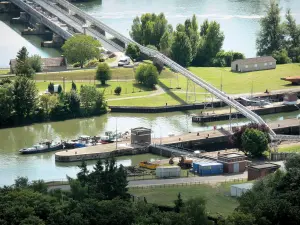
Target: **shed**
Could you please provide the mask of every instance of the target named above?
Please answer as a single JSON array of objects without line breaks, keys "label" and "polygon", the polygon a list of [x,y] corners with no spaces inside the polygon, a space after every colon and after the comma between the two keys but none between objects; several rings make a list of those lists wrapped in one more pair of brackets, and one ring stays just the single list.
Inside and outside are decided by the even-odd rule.
[{"label": "shed", "polygon": [[[63,56],[59,57],[47,58],[43,58],[41,59],[42,63],[42,71],[45,72],[51,72],[62,71],[67,70],[67,59]],[[17,62],[17,60],[15,59],[11,59],[9,63],[10,67],[10,73],[15,73],[15,69]]]},{"label": "shed", "polygon": [[181,172],[181,168],[178,166],[160,166],[156,168],[156,177],[163,178],[176,177],[180,177]]},{"label": "shed", "polygon": [[297,94],[293,93],[286,93],[285,95],[284,93],[283,104],[286,105],[295,105],[297,104],[297,100],[298,100]]},{"label": "shed", "polygon": [[224,173],[237,173],[244,172],[246,168],[246,164],[245,155],[241,154],[233,153],[229,153],[231,154],[226,154],[218,155],[218,162],[222,163],[224,166]]},{"label": "shed", "polygon": [[243,59],[236,60],[231,63],[231,71],[238,72],[247,72],[263,70],[271,69],[275,69],[276,67],[276,60],[271,56],[262,56],[264,57],[259,57]]},{"label": "shed", "polygon": [[253,180],[261,178],[271,173],[274,173],[279,167],[280,169],[280,165],[275,164],[271,163],[264,163],[266,164],[262,164],[252,165],[248,167],[248,181]]},{"label": "shed", "polygon": [[151,129],[146,128],[142,127],[137,127],[139,128],[135,128],[131,129],[131,144],[140,144],[144,145],[147,144],[151,144]]},{"label": "shed", "polygon": [[231,185],[231,196],[234,197],[239,197],[244,193],[252,189],[253,185],[253,183],[245,183],[241,184],[237,184]]}]

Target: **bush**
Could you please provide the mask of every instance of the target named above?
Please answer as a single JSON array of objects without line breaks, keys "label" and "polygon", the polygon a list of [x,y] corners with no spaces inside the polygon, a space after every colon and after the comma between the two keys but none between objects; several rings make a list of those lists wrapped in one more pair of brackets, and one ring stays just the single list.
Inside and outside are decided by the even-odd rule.
[{"label": "bush", "polygon": [[136,61],[140,59],[140,50],[138,46],[136,44],[130,43],[131,44],[127,44],[129,45],[127,46],[125,54],[131,58],[131,59]]},{"label": "bush", "polygon": [[9,78],[4,78],[0,80],[0,85],[9,84],[13,83],[12,82]]},{"label": "bush", "polygon": [[37,72],[41,72],[42,70],[42,61],[40,56],[38,55],[34,55],[28,58],[29,64],[34,71]]},{"label": "bush", "polygon": [[123,89],[119,86],[117,87],[116,87],[114,91],[116,93],[114,94],[120,95],[120,94],[122,90]]},{"label": "bush", "polygon": [[102,85],[105,85],[106,81],[111,79],[111,72],[110,68],[107,63],[100,63],[98,66],[96,73],[96,79],[100,81]]},{"label": "bush", "polygon": [[51,83],[51,81],[48,85],[48,92],[52,94],[54,93],[54,83]]},{"label": "bush", "polygon": [[247,128],[244,133],[243,133],[241,138],[242,140],[242,146],[245,153],[253,157],[258,157],[262,155],[264,151],[266,151],[268,148],[268,140],[265,133],[262,132],[262,131],[251,128]]},{"label": "bush", "polygon": [[73,68],[77,68],[80,67],[80,63],[78,62],[74,63],[73,66],[72,64]]},{"label": "bush", "polygon": [[57,91],[59,95],[62,91],[62,88],[60,84],[58,87],[58,91]]},{"label": "bush", "polygon": [[279,64],[284,64],[291,63],[292,60],[288,57],[288,53],[286,49],[283,49],[279,51],[274,51],[272,55],[276,60],[276,63]]},{"label": "bush", "polygon": [[96,59],[93,59],[89,61],[85,64],[85,67],[89,68],[98,66],[100,60]]},{"label": "bush", "polygon": [[142,64],[137,67],[135,75],[135,79],[140,83],[144,84],[146,87],[153,88],[156,83],[157,85],[158,81],[158,72],[155,66],[150,64],[148,65]]}]

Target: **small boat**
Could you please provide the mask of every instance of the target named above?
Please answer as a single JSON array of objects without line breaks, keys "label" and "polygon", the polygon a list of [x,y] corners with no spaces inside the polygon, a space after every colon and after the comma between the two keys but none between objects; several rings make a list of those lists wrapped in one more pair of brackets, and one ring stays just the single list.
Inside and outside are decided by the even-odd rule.
[{"label": "small boat", "polygon": [[55,151],[63,149],[63,144],[60,142],[45,141],[34,145],[33,146],[28,148],[24,148],[18,151],[22,154],[26,154],[41,153],[46,152]]},{"label": "small boat", "polygon": [[92,145],[93,141],[91,137],[86,135],[81,135],[83,136],[78,137],[78,139],[67,141],[63,143],[64,147],[64,149],[68,149],[81,148],[85,147],[90,146]]},{"label": "small boat", "polygon": [[112,143],[114,142],[110,136],[101,136],[100,141],[101,144],[105,144]]}]

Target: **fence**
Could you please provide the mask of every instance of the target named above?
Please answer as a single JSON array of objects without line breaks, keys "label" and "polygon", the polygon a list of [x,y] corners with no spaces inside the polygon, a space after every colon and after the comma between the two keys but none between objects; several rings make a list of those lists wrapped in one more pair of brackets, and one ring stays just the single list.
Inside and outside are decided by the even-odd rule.
[{"label": "fence", "polygon": [[277,152],[273,152],[270,154],[270,158],[272,161],[276,161],[285,160],[290,156],[298,153],[293,153],[283,152],[279,153]]}]

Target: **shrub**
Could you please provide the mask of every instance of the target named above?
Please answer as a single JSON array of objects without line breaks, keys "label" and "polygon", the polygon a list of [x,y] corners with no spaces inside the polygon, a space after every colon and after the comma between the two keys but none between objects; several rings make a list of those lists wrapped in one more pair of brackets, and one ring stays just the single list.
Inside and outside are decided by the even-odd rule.
[{"label": "shrub", "polygon": [[29,64],[34,71],[37,72],[41,72],[42,70],[42,61],[40,56],[38,55],[34,55],[28,58]]},{"label": "shrub", "polygon": [[158,73],[157,68],[153,65],[152,64],[146,65],[142,64],[137,67],[135,75],[135,79],[139,82],[143,84],[147,87],[151,88],[155,87],[153,86],[158,83]]},{"label": "shrub", "polygon": [[130,43],[131,44],[127,44],[129,45],[127,46],[125,54],[131,58],[131,59],[136,61],[140,59],[140,50],[138,46],[136,44]]},{"label": "shrub", "polygon": [[80,67],[80,63],[78,62],[74,63],[73,66],[72,64],[73,68],[77,68]]},{"label": "shrub", "polygon": [[99,60],[97,59],[91,59],[93,60],[89,60],[85,65],[85,67],[89,68],[98,66],[99,62]]},{"label": "shrub", "polygon": [[51,81],[48,85],[48,92],[52,94],[54,93],[54,83],[51,83]]},{"label": "shrub", "polygon": [[288,57],[288,53],[286,49],[283,49],[279,51],[274,51],[272,55],[276,60],[276,63],[279,64],[284,64],[291,63],[292,60]]},{"label": "shrub", "polygon": [[122,90],[123,89],[119,86],[117,87],[116,87],[114,91],[116,93],[114,94],[120,95],[120,94]]},{"label": "shrub", "polygon": [[58,87],[58,91],[57,91],[59,95],[62,91],[62,88],[60,84]]},{"label": "shrub", "polygon": [[98,66],[96,73],[96,79],[100,81],[102,85],[105,85],[106,81],[111,79],[111,72],[110,68],[107,63],[100,63]]}]

